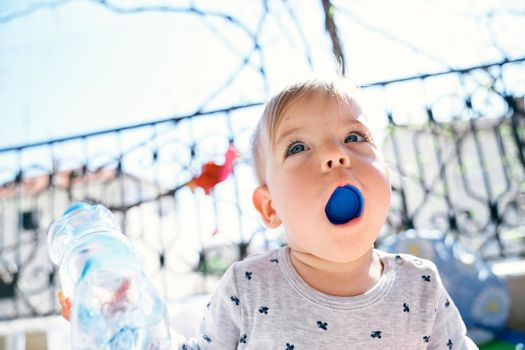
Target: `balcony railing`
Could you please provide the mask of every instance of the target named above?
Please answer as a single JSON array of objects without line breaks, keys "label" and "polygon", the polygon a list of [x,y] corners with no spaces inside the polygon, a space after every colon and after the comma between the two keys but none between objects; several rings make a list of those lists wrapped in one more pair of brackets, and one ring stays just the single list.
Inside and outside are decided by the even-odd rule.
[{"label": "balcony railing", "polygon": [[[73,201],[99,202],[113,210],[144,261],[147,273],[168,299],[208,291],[230,263],[252,252],[279,246],[283,241],[282,230],[267,231],[261,225],[251,203],[251,192],[255,185],[249,158],[249,142],[253,128],[261,112],[262,103],[243,105],[81,135],[0,149],[0,320],[47,315],[57,313],[58,273],[47,258],[46,233],[50,223]],[[374,120],[384,132],[382,143],[386,159],[392,168],[393,206],[380,238],[411,228],[433,228],[449,233],[466,242],[469,247],[488,259],[525,255],[525,169],[524,126],[525,118],[522,82],[516,77],[524,72],[524,58],[484,66],[369,84],[363,87],[372,107]],[[208,195],[199,189],[193,191],[185,184],[200,172],[202,165],[209,161],[221,162],[230,142],[242,153],[230,177]]]}]

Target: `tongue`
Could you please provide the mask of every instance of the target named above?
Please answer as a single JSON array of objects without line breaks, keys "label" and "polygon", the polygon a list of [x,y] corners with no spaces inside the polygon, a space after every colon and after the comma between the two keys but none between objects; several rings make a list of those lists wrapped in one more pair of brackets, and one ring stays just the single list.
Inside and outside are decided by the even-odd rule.
[{"label": "tongue", "polygon": [[327,217],[332,224],[344,224],[361,215],[364,204],[364,200],[359,190],[355,187],[347,184],[346,186],[337,188],[332,195],[326,205],[325,210]]}]

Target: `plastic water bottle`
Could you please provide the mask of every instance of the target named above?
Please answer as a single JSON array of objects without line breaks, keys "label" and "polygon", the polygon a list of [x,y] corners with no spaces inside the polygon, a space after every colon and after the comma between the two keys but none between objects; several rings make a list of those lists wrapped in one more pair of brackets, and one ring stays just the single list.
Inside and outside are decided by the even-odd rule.
[{"label": "plastic water bottle", "polygon": [[72,349],[77,350],[83,349],[122,350],[143,350],[166,349],[170,347],[169,327],[166,306],[143,272],[142,265],[129,241],[122,233],[112,213],[102,205],[90,205],[83,203],[74,203],[64,212],[63,216],[52,224],[49,230],[47,239],[50,258],[59,267],[60,279],[64,293],[73,301],[70,318],[72,329]]}]

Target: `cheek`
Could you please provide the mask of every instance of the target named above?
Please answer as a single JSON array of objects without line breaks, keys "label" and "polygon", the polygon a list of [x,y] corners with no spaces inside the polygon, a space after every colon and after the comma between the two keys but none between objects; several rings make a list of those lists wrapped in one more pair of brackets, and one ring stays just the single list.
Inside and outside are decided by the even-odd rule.
[{"label": "cheek", "polygon": [[389,170],[385,163],[379,161],[375,161],[372,165],[374,170],[370,177],[369,189],[373,197],[377,199],[376,203],[377,205],[378,215],[384,215],[389,208],[391,203],[391,187]]},{"label": "cheek", "polygon": [[290,159],[279,167],[274,169],[274,182],[273,180],[274,188],[280,193],[285,194],[285,196],[296,194],[301,194],[312,180],[310,175],[311,173],[309,166],[300,158],[295,159]]},{"label": "cheek", "polygon": [[390,186],[390,172],[389,168],[386,163],[379,158],[376,158],[370,162],[371,167],[373,172],[377,178],[377,180],[383,180],[381,181],[389,186]]},{"label": "cheek", "polygon": [[280,211],[293,212],[300,211],[308,194],[308,188],[307,183],[300,174],[282,177],[276,183],[275,190],[272,194],[276,210]]},{"label": "cheek", "polygon": [[290,172],[282,173],[274,178],[273,185],[271,189],[272,195],[272,204],[278,215],[285,225],[296,225],[295,221],[304,222],[305,216],[310,217],[309,213],[312,209],[312,198],[316,196],[312,192],[311,179],[307,178],[309,173],[305,171],[299,171],[295,172]]}]

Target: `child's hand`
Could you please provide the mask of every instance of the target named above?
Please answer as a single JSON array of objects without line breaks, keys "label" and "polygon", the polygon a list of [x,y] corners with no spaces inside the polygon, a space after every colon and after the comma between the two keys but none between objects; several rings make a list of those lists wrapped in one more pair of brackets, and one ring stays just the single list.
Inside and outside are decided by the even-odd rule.
[{"label": "child's hand", "polygon": [[63,291],[59,291],[58,294],[58,300],[61,306],[61,315],[68,321],[70,321],[70,317],[71,307],[72,305],[71,300],[64,295]]},{"label": "child's hand", "polygon": [[[110,300],[104,303],[104,307],[109,313],[113,314],[116,312],[126,307],[121,304],[126,300],[127,291],[130,287],[130,281],[127,279],[123,279],[122,283],[117,290],[115,290]],[[70,299],[66,297],[63,291],[59,291],[57,297],[58,295],[58,300],[61,306],[61,315],[68,321],[70,321],[70,315],[71,311],[72,303]]]}]

